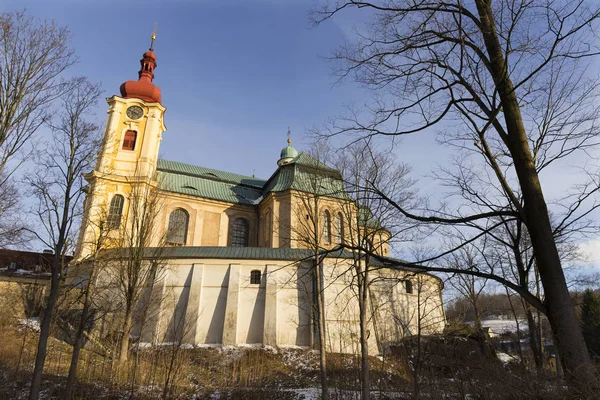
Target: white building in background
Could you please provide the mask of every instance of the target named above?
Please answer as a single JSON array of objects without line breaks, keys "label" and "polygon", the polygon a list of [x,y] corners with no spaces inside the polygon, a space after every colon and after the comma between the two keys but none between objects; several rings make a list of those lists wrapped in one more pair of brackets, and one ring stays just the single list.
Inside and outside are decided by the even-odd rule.
[{"label": "white building in background", "polygon": [[[81,229],[76,258],[84,264],[93,254],[99,237],[104,237],[102,247],[123,247],[122,238],[136,236],[131,231],[132,222],[140,217],[139,192],[153,193],[161,199],[160,210],[156,214],[146,256],[164,267],[142,304],[149,304],[148,312],[135,312],[136,332],[144,342],[180,342],[198,345],[230,345],[251,344],[277,346],[314,346],[316,333],[314,298],[314,248],[307,239],[307,221],[318,220],[316,240],[321,251],[331,250],[352,239],[353,232],[369,232],[379,258],[371,257],[371,267],[389,266],[371,273],[371,278],[378,277],[370,290],[369,342],[374,355],[386,343],[393,342],[408,334],[441,332],[444,326],[440,279],[405,268],[387,258],[389,233],[379,226],[368,210],[358,209],[344,192],[340,173],[292,147],[290,139],[281,152],[275,172],[266,180],[158,158],[159,146],[166,129],[160,91],[153,83],[156,56],[152,49],[143,55],[138,81],[127,81],[121,87],[121,95],[107,98],[109,107],[103,145],[94,170],[85,176],[89,184],[84,221]],[[358,352],[358,310],[353,263],[357,254],[336,250],[324,259],[324,298],[329,350],[339,352]],[[120,322],[118,313],[113,313],[103,321],[103,330],[115,329]],[[108,273],[101,272],[98,281],[106,287],[114,285]],[[316,196],[318,211],[309,212]],[[153,247],[162,249],[150,257]],[[359,221],[357,228],[352,221]]]}]

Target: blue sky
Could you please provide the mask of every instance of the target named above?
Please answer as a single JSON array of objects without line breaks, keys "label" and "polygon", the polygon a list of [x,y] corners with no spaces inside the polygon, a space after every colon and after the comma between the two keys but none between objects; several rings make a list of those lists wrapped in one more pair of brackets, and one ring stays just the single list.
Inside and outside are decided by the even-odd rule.
[{"label": "blue sky", "polygon": [[[339,24],[345,22],[327,23],[313,30],[310,25],[307,14],[314,4],[309,1],[77,1],[73,0],[53,1],[3,0],[2,10],[26,9],[32,15],[53,19],[69,27],[73,34],[73,45],[81,61],[69,72],[89,76],[92,80],[101,81],[107,97],[118,93],[120,83],[136,78],[142,53],[147,50],[154,22],[158,23],[156,47],[157,63],[155,82],[162,90],[163,103],[167,108],[165,120],[168,129],[161,145],[161,154],[166,158],[244,174],[253,174],[266,179],[275,170],[279,152],[285,146],[287,127],[291,127],[294,144],[301,150],[306,144],[305,131],[313,125],[322,123],[328,116],[340,112],[344,103],[361,99],[365,94],[350,83],[336,86],[331,74],[331,66],[324,58],[343,41],[344,33]],[[99,105],[99,118],[104,120],[106,103]]]}]

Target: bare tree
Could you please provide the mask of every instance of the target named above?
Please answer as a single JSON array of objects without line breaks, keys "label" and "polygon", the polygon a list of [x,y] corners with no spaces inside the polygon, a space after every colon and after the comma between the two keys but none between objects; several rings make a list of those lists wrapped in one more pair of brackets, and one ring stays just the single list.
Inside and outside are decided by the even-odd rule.
[{"label": "bare tree", "polygon": [[159,216],[163,209],[164,199],[155,184],[140,177],[134,176],[128,179],[132,187],[127,200],[128,210],[123,216],[108,214],[107,229],[112,229],[113,233],[108,233],[107,246],[114,249],[102,278],[102,284],[106,289],[106,295],[114,297],[113,301],[119,304],[122,321],[122,328],[119,334],[118,346],[119,362],[123,363],[128,359],[130,344],[130,338],[134,324],[134,312],[140,312],[139,323],[144,324],[148,310],[149,304],[141,304],[146,294],[150,292],[164,271],[165,265],[161,258],[164,249],[167,234],[159,222]]},{"label": "bare tree", "polygon": [[45,123],[49,121],[52,115],[52,110],[49,106],[69,88],[69,84],[59,79],[62,72],[76,61],[73,49],[69,48],[70,34],[67,28],[57,25],[54,21],[40,20],[27,16],[25,12],[0,13],[0,176],[4,177],[0,182],[0,188],[13,171],[7,169],[8,164],[24,147],[35,132]]},{"label": "bare tree", "polygon": [[0,248],[4,248],[8,246],[14,246],[23,243],[29,239],[27,232],[27,224],[23,219],[19,212],[21,207],[19,187],[11,177],[5,177],[0,172],[0,182],[3,182],[0,186]]},{"label": "bare tree", "polygon": [[102,308],[97,304],[96,291],[96,281],[99,273],[101,273],[107,261],[102,253],[103,248],[107,236],[106,223],[106,212],[102,212],[102,216],[98,220],[100,225],[97,230],[98,236],[94,238],[94,244],[92,248],[92,252],[82,260],[78,260],[78,265],[70,264],[69,269],[69,275],[77,275],[78,279],[88,277],[79,282],[77,278],[73,279],[74,284],[76,290],[81,289],[81,312],[75,332],[73,344],[73,350],[66,384],[61,399],[68,400],[72,399],[74,386],[77,380],[77,370],[79,362],[79,357],[84,344],[84,338],[86,331],[96,320],[105,316],[103,312],[101,315],[96,315],[96,311]]},{"label": "bare tree", "polygon": [[[409,211],[398,205],[397,210],[404,215],[427,223],[461,225],[486,234],[495,229],[494,217],[522,221],[530,237],[545,296],[544,303],[533,301],[537,306],[546,310],[569,382],[586,384],[593,381],[590,360],[580,331],[572,328],[577,325],[577,317],[571,302],[555,239],[556,233],[586,213],[582,208],[583,200],[596,192],[598,187],[590,187],[578,194],[578,200],[568,206],[563,221],[553,228],[539,177],[540,171],[555,161],[578,154],[596,144],[596,119],[598,111],[594,101],[597,85],[584,77],[586,59],[598,53],[597,48],[588,40],[600,15],[598,6],[580,2],[515,3],[510,1],[475,0],[470,3],[461,2],[384,0],[375,2],[335,1],[314,14],[316,24],[331,18],[346,8],[355,7],[371,11],[373,20],[361,33],[356,43],[349,43],[333,55],[342,62],[341,76],[351,76],[380,93],[366,120],[354,112],[334,122],[328,135],[342,134],[395,137],[429,130],[442,122],[452,122],[457,128],[447,127],[447,131],[457,133],[445,142],[458,144],[464,152],[482,157],[491,183],[495,182],[509,202],[497,204],[480,201],[473,203],[471,209]],[[526,118],[537,110],[545,118],[537,127]]]},{"label": "bare tree", "polygon": [[[486,354],[484,347],[487,342],[487,338],[483,329],[481,312],[480,307],[480,298],[486,287],[488,279],[478,277],[470,275],[457,274],[456,278],[447,280],[461,296],[467,299],[473,310],[474,317],[475,331],[478,336],[482,346],[482,354]],[[452,253],[452,261],[453,267],[459,269],[464,266],[471,268],[476,266],[476,251],[469,247],[463,247],[460,252]]]},{"label": "bare tree", "polygon": [[35,365],[30,393],[30,400],[38,399],[46,352],[46,348],[55,307],[58,297],[60,280],[65,269],[65,255],[73,250],[74,234],[83,211],[84,180],[81,175],[92,166],[100,144],[99,126],[88,119],[101,94],[99,85],[90,83],[86,78],[74,78],[70,83],[71,90],[61,98],[62,110],[50,123],[53,135],[51,141],[46,143],[46,151],[35,154],[35,162],[38,167],[36,171],[25,178],[38,202],[37,208],[33,212],[38,218],[42,230],[31,231],[46,246],[53,249],[54,253],[51,269],[52,276],[50,290],[41,321],[40,334]]},{"label": "bare tree", "polygon": [[311,271],[312,278],[311,299],[312,308],[311,313],[316,332],[320,356],[319,360],[320,364],[321,394],[322,399],[329,399],[329,389],[327,373],[327,353],[326,308],[324,296],[325,284],[325,277],[323,261],[327,254],[322,252],[332,248],[331,214],[327,214],[326,205],[331,203],[333,197],[341,195],[343,191],[340,174],[324,164],[329,155],[328,148],[323,144],[314,146],[311,152],[312,164],[299,166],[304,172],[297,177],[298,185],[298,202],[292,215],[297,215],[291,234],[293,238],[297,241],[299,246],[310,249],[314,253]]},{"label": "bare tree", "polygon": [[370,303],[371,285],[378,278],[369,274],[373,268],[370,255],[388,256],[390,241],[397,242],[407,240],[407,228],[397,219],[397,214],[391,205],[368,190],[367,182],[376,181],[378,187],[385,187],[390,191],[394,190],[396,198],[402,197],[408,202],[414,197],[411,188],[412,182],[407,178],[408,168],[404,165],[397,165],[384,154],[374,150],[367,141],[361,141],[341,151],[335,163],[343,176],[345,193],[353,200],[341,202],[342,213],[334,217],[335,243],[351,250],[353,267],[350,272],[353,277],[351,285],[356,291],[359,313],[359,327],[361,366],[361,380],[362,398],[366,400],[370,398],[369,350],[368,341],[370,335],[369,324],[374,323],[372,314],[373,308]]},{"label": "bare tree", "polygon": [[26,225],[18,215],[19,203],[19,192],[13,178],[13,174],[17,168],[30,154],[26,147],[34,133],[49,120],[52,114],[50,107],[55,100],[68,89],[68,83],[59,80],[61,73],[76,61],[73,50],[68,47],[70,36],[69,30],[50,21],[40,20],[27,16],[25,12],[0,13],[0,247],[17,244],[26,239]]}]

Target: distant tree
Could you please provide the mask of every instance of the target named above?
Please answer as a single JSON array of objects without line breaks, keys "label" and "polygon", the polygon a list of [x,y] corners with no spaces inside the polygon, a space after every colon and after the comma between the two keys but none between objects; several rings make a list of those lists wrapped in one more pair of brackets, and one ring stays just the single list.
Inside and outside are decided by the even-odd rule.
[{"label": "distant tree", "polygon": [[596,295],[592,290],[588,289],[584,292],[581,305],[581,318],[582,330],[584,338],[588,347],[590,354],[596,361],[600,360],[600,296]]}]

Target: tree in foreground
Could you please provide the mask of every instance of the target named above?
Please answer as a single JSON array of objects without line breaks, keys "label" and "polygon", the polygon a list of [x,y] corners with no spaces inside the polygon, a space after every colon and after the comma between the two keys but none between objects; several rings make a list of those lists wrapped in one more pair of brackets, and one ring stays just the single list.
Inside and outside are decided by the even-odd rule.
[{"label": "tree in foreground", "polygon": [[[418,212],[411,212],[398,205],[396,210],[404,215],[426,223],[461,226],[474,236],[492,234],[499,217],[522,221],[530,239],[544,292],[544,303],[536,305],[544,309],[549,319],[568,380],[580,389],[596,380],[581,331],[575,329],[578,319],[571,301],[556,242],[557,230],[564,230],[573,221],[586,213],[582,205],[598,191],[598,185],[584,186],[565,213],[565,219],[553,227],[539,177],[540,172],[551,164],[571,156],[585,157],[585,150],[597,144],[597,83],[585,77],[586,60],[599,52],[592,41],[600,12],[597,5],[584,2],[522,2],[479,0],[463,2],[385,0],[369,2],[349,1],[332,1],[314,14],[315,23],[320,23],[334,17],[345,9],[355,7],[370,13],[371,21],[357,35],[357,40],[342,47],[333,56],[341,62],[341,76],[351,76],[377,93],[377,100],[367,108],[368,118],[355,110],[334,121],[325,135],[348,135],[352,138],[380,136],[394,137],[428,131],[437,127],[446,131],[441,137],[445,144],[455,147],[465,158],[472,157],[481,160],[479,175],[487,179],[489,190],[499,190],[496,195],[509,201],[488,202],[489,196],[480,197],[478,192],[467,192],[472,200],[468,206],[461,204],[452,210],[450,206],[435,210],[424,207]],[[469,188],[455,187],[464,193]]]},{"label": "tree in foreground", "polygon": [[60,280],[63,276],[66,267],[65,255],[73,251],[74,237],[83,212],[84,182],[82,175],[91,168],[100,145],[99,126],[89,120],[92,111],[98,100],[101,93],[99,85],[90,83],[86,78],[75,78],[69,83],[70,89],[60,100],[62,109],[49,123],[53,135],[45,145],[47,151],[36,153],[35,162],[38,168],[35,172],[27,175],[26,180],[38,202],[37,207],[34,211],[42,230],[32,232],[46,246],[54,251],[51,269],[51,281],[49,295],[42,315],[36,359],[30,392],[30,399],[38,399],[46,354],[46,349],[55,308],[59,293]]}]

